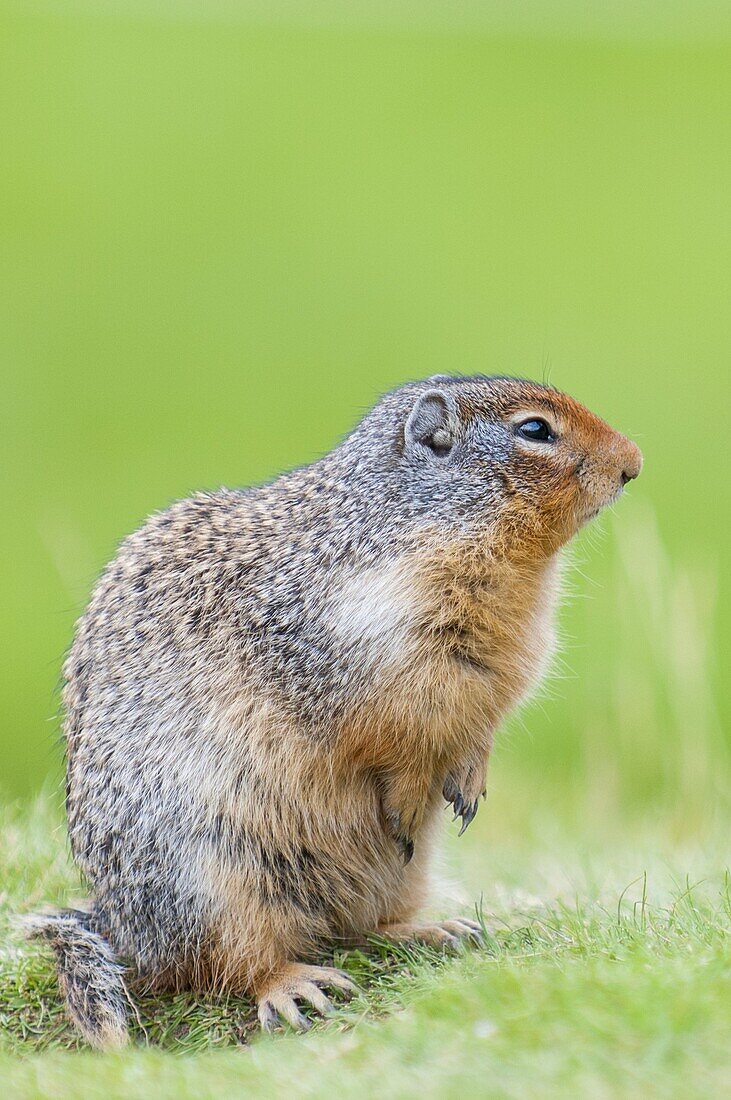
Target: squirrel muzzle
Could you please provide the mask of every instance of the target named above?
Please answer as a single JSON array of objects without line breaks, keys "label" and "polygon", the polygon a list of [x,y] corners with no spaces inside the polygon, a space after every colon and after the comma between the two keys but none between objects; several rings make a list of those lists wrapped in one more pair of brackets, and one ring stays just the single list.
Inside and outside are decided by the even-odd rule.
[{"label": "squirrel muzzle", "polygon": [[580,489],[580,507],[577,526],[581,526],[598,514],[603,508],[612,504],[619,498],[626,484],[638,477],[643,466],[643,456],[639,447],[623,435],[607,427],[600,445],[596,447],[579,462],[577,472]]}]

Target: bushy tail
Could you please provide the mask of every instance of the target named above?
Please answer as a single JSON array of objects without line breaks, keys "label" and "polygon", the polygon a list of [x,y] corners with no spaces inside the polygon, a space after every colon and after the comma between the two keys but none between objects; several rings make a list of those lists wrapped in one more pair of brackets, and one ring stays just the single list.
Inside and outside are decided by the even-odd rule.
[{"label": "bushy tail", "polygon": [[123,980],[123,968],[116,960],[109,944],[89,927],[89,913],[68,909],[55,914],[38,914],[22,918],[27,937],[42,939],[51,945],[56,955],[59,984],[69,1017],[85,1039],[94,1047],[107,1050],[123,1046],[129,1040],[128,1022],[129,996]]}]

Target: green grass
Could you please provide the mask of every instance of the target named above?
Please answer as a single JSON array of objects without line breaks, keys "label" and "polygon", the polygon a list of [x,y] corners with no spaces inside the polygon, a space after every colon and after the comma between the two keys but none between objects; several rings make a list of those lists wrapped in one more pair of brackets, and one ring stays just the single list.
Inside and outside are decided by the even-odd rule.
[{"label": "green grass", "polygon": [[13,1097],[118,1096],[200,1097],[250,1093],[271,1096],[558,1096],[705,1096],[722,1095],[731,1085],[731,878],[722,865],[721,847],[685,853],[669,865],[654,841],[652,860],[625,839],[581,851],[541,829],[529,833],[520,846],[506,841],[498,857],[486,855],[481,832],[464,858],[485,875],[481,909],[486,931],[486,948],[447,958],[427,949],[391,951],[379,947],[336,957],[358,982],[363,993],[305,1036],[260,1037],[253,1026],[252,1007],[246,1000],[202,1001],[186,996],[142,1000],[132,1048],[120,1054],[99,1055],[84,1051],[64,1019],[48,953],[21,941],[9,927],[11,915],[47,900],[59,902],[78,895],[78,883],[67,860],[60,822],[46,795],[30,810],[6,813],[0,830],[1,932],[4,944],[0,958],[0,1076]]}]

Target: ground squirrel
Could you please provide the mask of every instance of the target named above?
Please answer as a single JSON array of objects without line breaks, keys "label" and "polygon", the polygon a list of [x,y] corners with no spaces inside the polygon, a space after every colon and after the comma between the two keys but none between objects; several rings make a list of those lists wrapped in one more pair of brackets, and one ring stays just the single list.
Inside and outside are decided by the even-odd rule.
[{"label": "ground squirrel", "polygon": [[64,671],[68,819],[73,855],[93,890],[90,910],[29,917],[30,932],[52,943],[69,1014],[89,1043],[109,1047],[127,1041],[128,989],[203,990],[252,995],[263,1026],[307,1026],[297,1001],[328,1011],[324,988],[351,990],[346,974],[316,963],[332,945],[362,940],[369,934],[446,945],[478,934],[478,924],[462,917],[436,924],[413,923],[424,897],[434,834],[445,798],[466,828],[477,811],[496,725],[539,679],[552,652],[559,549],[641,470],[640,449],[572,399],[548,386],[507,377],[437,377],[403,386],[383,397],[343,442],[323,458],[259,488],[199,494],[155,515],[125,542],[103,575],[80,622]]}]

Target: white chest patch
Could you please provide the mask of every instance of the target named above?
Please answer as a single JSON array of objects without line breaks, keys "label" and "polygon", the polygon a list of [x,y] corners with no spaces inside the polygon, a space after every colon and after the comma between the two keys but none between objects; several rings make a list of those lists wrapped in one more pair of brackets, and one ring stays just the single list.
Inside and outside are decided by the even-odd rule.
[{"label": "white chest patch", "polygon": [[332,596],[329,618],[330,626],[341,644],[348,647],[357,647],[370,665],[390,666],[403,662],[411,650],[415,641],[415,626],[418,610],[418,593],[413,570],[413,562],[409,565],[402,559],[388,565],[357,570],[343,575]]}]

